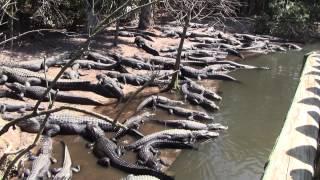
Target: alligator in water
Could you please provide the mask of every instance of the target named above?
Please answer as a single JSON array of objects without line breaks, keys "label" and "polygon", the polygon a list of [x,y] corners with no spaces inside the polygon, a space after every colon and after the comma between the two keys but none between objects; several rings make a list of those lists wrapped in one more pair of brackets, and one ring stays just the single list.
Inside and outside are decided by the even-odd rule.
[{"label": "alligator in water", "polygon": [[[7,87],[18,94],[21,98],[26,97],[37,99],[41,99],[47,88],[40,86],[25,86],[21,84],[17,83],[5,83],[6,87]],[[65,92],[61,91],[57,92],[57,91],[52,89],[51,88],[50,93],[52,97],[54,96],[56,101],[71,103],[79,104],[94,105],[102,105],[102,103],[89,98],[77,95],[70,94],[70,92]],[[45,102],[50,100],[49,95],[44,98]]]},{"label": "alligator in water", "polygon": [[159,107],[163,109],[168,110],[169,113],[172,114],[180,116],[185,117],[191,120],[213,120],[214,118],[213,116],[209,116],[207,113],[199,111],[187,109],[175,106],[171,106],[162,104],[157,104],[157,107]]},{"label": "alligator in water", "polygon": [[92,125],[88,125],[87,128],[87,133],[90,139],[94,141],[95,142],[93,151],[95,155],[99,158],[98,163],[105,166],[109,166],[109,164],[114,167],[120,169],[129,173],[137,174],[150,175],[155,176],[161,179],[166,180],[172,180],[173,178],[165,174],[160,171],[155,170],[142,166],[135,164],[133,164],[120,158],[118,153],[117,153],[119,148],[118,147],[114,142],[107,138],[102,130],[97,126]]},{"label": "alligator in water", "polygon": [[206,98],[201,94],[194,93],[189,91],[188,88],[188,84],[183,84],[181,88],[182,92],[184,95],[185,99],[189,100],[191,103],[199,105],[206,109],[211,110],[219,110],[219,108],[213,101],[209,100]]},{"label": "alligator in water", "polygon": [[[45,133],[51,136],[54,136],[60,134],[81,135],[85,135],[85,127],[89,124],[96,124],[105,131],[115,131],[115,129],[111,122],[113,119],[109,118],[110,123],[104,120],[88,116],[79,116],[67,115],[52,113],[49,117],[44,130]],[[31,133],[37,133],[40,129],[42,123],[45,118],[45,114],[40,116],[31,118],[18,122],[17,125],[24,131]],[[8,114],[2,117],[5,120],[12,120],[18,117],[16,116]]]},{"label": "alligator in water", "polygon": [[51,165],[52,144],[52,140],[50,137],[46,136],[42,137],[42,145],[39,151],[39,154],[32,164],[32,169],[28,177],[27,176],[27,180],[31,180],[44,179],[50,178],[50,173],[49,169]]},{"label": "alligator in water", "polygon": [[54,176],[53,180],[71,180],[72,178],[73,171],[79,172],[78,171],[80,170],[72,168],[72,162],[69,150],[66,144],[62,141],[61,142],[64,147],[64,155],[62,168],[59,169],[57,174]]},{"label": "alligator in water", "polygon": [[[115,135],[114,139],[117,139],[123,136],[128,132],[139,129],[140,125],[144,123],[145,121],[150,120],[148,119],[154,115],[148,112],[142,113],[144,114],[134,116],[126,120],[123,124],[128,130],[123,129],[119,129]],[[142,133],[140,137],[143,137]],[[134,133],[137,134],[137,133],[138,132]]]},{"label": "alligator in water", "polygon": [[165,126],[169,126],[181,129],[196,130],[225,130],[229,128],[218,123],[212,123],[206,124],[195,121],[187,120],[167,120],[153,119],[149,122],[156,122],[160,124],[164,124]]},{"label": "alligator in water", "polygon": [[194,147],[193,143],[184,142],[171,140],[161,139],[156,139],[158,140],[151,141],[147,143],[139,150],[138,155],[139,160],[138,161],[139,164],[146,166],[153,169],[160,170],[161,170],[161,160],[155,155],[159,153],[159,151],[155,149],[162,148],[166,148],[185,149],[193,149]]},{"label": "alligator in water", "polygon": [[198,139],[204,139],[213,138],[219,136],[219,133],[206,130],[200,130],[194,131],[182,129],[168,129],[170,130],[165,130],[161,131],[145,136],[142,138],[136,141],[131,144],[125,146],[125,149],[130,150],[135,150],[139,149],[145,145],[147,143],[154,140],[172,140],[184,142],[192,142]]},{"label": "alligator in water", "polygon": [[182,105],[185,103],[181,101],[172,100],[166,97],[157,95],[151,95],[151,96],[142,101],[138,106],[136,110],[137,112],[141,111],[144,107],[149,106],[151,106],[155,108],[156,104],[162,104],[174,106],[175,105]]}]

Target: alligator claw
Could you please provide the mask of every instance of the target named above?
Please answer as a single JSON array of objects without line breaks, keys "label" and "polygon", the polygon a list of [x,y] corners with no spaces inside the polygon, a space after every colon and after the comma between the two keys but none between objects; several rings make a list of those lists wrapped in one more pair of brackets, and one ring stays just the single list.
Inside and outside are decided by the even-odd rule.
[{"label": "alligator claw", "polygon": [[76,173],[80,172],[81,168],[80,165],[75,165],[77,166],[71,167],[71,170]]}]

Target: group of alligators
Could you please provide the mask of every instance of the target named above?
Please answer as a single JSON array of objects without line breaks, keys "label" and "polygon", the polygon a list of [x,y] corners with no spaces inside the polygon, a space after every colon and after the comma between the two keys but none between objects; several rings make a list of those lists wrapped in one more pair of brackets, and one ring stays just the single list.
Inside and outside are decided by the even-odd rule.
[{"label": "group of alligators", "polygon": [[[188,51],[189,60],[183,60],[180,69],[178,82],[184,101],[170,99],[160,95],[152,95],[143,100],[137,107],[135,115],[127,119],[123,124],[126,128],[117,128],[111,123],[113,119],[109,122],[95,117],[56,113],[51,113],[47,118],[38,155],[32,164],[31,170],[26,170],[21,177],[25,179],[45,179],[50,178],[58,180],[72,178],[72,171],[79,171],[79,167],[73,167],[68,147],[64,143],[64,161],[62,167],[57,169],[49,169],[52,162],[52,136],[64,134],[73,135],[80,135],[93,143],[91,146],[95,156],[99,158],[98,163],[103,166],[111,166],[139,176],[143,179],[175,179],[161,171],[165,163],[159,157],[159,149],[165,148],[184,149],[195,149],[195,144],[200,139],[207,139],[219,137],[218,130],[227,130],[227,127],[213,122],[214,117],[204,111],[194,110],[183,107],[187,101],[194,105],[198,105],[211,112],[219,110],[219,106],[215,103],[223,98],[214,91],[210,90],[194,81],[204,79],[214,79],[240,82],[226,73],[239,69],[269,69],[265,67],[251,66],[225,60],[213,60],[213,55],[205,51]],[[58,101],[69,103],[91,105],[104,105],[99,100],[69,93],[73,90],[88,91],[107,97],[117,98],[120,102],[127,98],[123,90],[123,85],[128,84],[140,87],[151,80],[150,69],[158,76],[148,85],[153,86],[162,86],[170,83],[170,76],[173,72],[174,60],[168,56],[161,56],[145,45],[142,39],[136,39],[137,44],[156,55],[149,58],[134,57],[130,58],[111,53],[86,52],[84,56],[74,62],[69,70],[62,76],[69,79],[59,79],[54,85],[50,93]],[[50,67],[65,65],[72,56],[68,52],[51,58],[47,58],[45,62],[41,60],[19,63],[1,63],[0,72],[0,82],[7,88],[0,91],[0,97],[10,97],[24,100],[25,98],[40,99],[47,88],[54,80],[37,71],[46,70]],[[9,121],[21,116],[10,112],[33,111],[33,105],[27,103],[16,105],[3,102],[0,106],[0,112],[5,113],[2,118]],[[47,115],[41,115],[18,122],[17,125],[24,131],[37,134]],[[139,127],[146,122],[157,123],[173,128],[145,135],[139,131]],[[96,81],[81,80],[80,76],[85,75],[78,72],[79,68],[84,68],[102,70],[96,77]],[[159,108],[183,119],[164,120],[145,110],[147,108],[155,109]],[[127,161],[121,156],[128,151],[136,151],[138,160],[135,164]],[[130,144],[120,144],[120,138],[128,134],[138,139]],[[139,70],[148,70],[148,73],[129,73],[127,67]],[[105,136],[105,132],[114,132],[113,137],[109,138]],[[135,175],[130,175],[124,179],[134,179]],[[191,67],[191,65],[200,65],[200,68]],[[51,97],[47,96],[44,100],[49,101]],[[42,106],[38,110],[45,110]]]}]

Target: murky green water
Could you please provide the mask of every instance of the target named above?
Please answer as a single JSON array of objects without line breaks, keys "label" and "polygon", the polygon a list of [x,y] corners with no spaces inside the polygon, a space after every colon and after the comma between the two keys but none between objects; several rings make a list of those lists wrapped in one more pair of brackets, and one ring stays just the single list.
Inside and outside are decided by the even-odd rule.
[{"label": "murky green water", "polygon": [[263,173],[264,165],[274,145],[276,139],[280,132],[297,86],[302,65],[303,55],[310,50],[318,49],[320,44],[308,45],[302,52],[291,52],[280,54],[279,53],[247,58],[244,63],[261,66],[267,66],[273,69],[269,71],[238,71],[231,74],[244,83],[240,84],[223,82],[221,88],[223,100],[220,106],[222,110],[214,114],[216,120],[229,126],[229,130],[224,133],[217,139],[213,141],[208,141],[200,145],[199,151],[183,151],[171,168],[176,174],[176,179],[181,180],[193,180],[197,179],[206,180],[211,180],[215,179],[220,180],[250,180],[259,179]]}]

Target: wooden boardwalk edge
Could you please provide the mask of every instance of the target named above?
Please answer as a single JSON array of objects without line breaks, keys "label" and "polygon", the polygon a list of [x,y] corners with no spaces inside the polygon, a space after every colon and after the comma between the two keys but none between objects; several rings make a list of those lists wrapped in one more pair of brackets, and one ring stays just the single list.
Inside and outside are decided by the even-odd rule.
[{"label": "wooden boardwalk edge", "polygon": [[295,180],[308,179],[312,179],[314,175],[314,167],[317,149],[317,145],[319,129],[320,111],[320,52],[307,53],[304,66],[298,87],[285,121],[284,125],[278,138],[271,154],[262,179],[265,180],[278,180],[290,179]]}]

